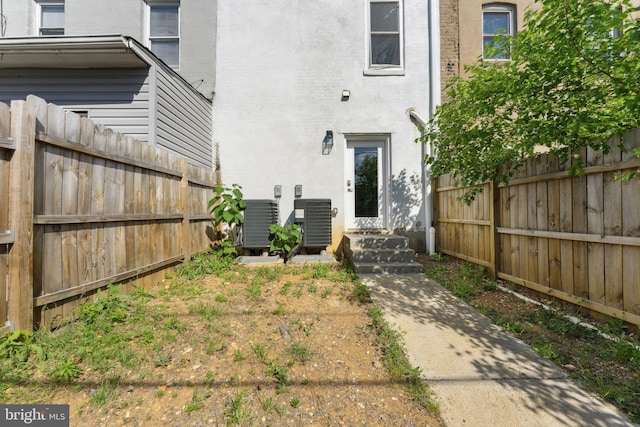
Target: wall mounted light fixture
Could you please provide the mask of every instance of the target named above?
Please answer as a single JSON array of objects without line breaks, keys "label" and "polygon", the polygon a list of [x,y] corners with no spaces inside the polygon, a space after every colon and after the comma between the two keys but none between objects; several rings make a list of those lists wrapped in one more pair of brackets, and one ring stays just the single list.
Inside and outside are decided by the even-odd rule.
[{"label": "wall mounted light fixture", "polygon": [[331,151],[333,147],[334,142],[333,139],[333,133],[331,130],[327,130],[324,138],[322,142],[322,154],[324,155],[328,155]]}]

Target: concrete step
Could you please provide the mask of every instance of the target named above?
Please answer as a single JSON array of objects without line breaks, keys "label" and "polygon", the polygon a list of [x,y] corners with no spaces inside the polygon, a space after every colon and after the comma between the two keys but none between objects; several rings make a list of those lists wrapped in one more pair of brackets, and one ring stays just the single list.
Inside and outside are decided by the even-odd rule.
[{"label": "concrete step", "polygon": [[423,272],[422,265],[416,262],[409,263],[354,263],[354,268],[356,273],[365,274],[400,274],[421,273]]},{"label": "concrete step", "polygon": [[415,251],[406,248],[400,249],[370,249],[364,250],[351,248],[351,258],[353,262],[376,263],[393,263],[397,262],[402,263],[409,263],[415,260]]},{"label": "concrete step", "polygon": [[344,254],[354,266],[355,271],[362,274],[373,273],[399,274],[418,273],[422,272],[422,265],[414,261],[416,252],[408,248],[408,238],[391,234],[383,234],[377,233],[373,234],[361,233],[353,234],[349,233],[344,235]]},{"label": "concrete step", "polygon": [[375,234],[371,235],[363,234],[349,234],[344,236],[349,240],[351,249],[404,249],[408,247],[408,239],[404,237],[390,234],[386,235],[382,234]]}]

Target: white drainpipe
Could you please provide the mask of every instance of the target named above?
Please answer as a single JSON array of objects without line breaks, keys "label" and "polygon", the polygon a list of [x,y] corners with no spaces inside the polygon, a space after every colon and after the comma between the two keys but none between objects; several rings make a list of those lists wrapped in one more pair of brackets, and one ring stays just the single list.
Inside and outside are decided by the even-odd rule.
[{"label": "white drainpipe", "polygon": [[[439,0],[429,0],[428,6],[429,26],[429,119],[435,114],[436,108],[440,103],[441,99],[440,48]],[[435,231],[432,227],[433,219],[433,199],[430,168],[425,165],[422,169],[424,208],[425,240],[427,252],[431,255],[435,250]],[[428,120],[426,120],[412,107],[405,111],[413,121],[422,127],[426,127]],[[421,153],[423,161],[427,154],[431,155],[433,153],[431,143],[422,144]]]},{"label": "white drainpipe", "polygon": [[[440,68],[441,64],[440,53],[440,11],[439,0],[430,0],[428,5],[429,9],[429,64],[430,76],[429,80],[430,84],[429,97],[429,118],[432,118],[435,113],[437,105],[441,103],[441,77]],[[432,226],[433,222],[433,197],[431,183],[431,172],[428,166],[424,168],[425,180],[425,242],[430,255],[435,251],[435,231]],[[431,144],[429,142],[427,147],[423,143],[423,150],[426,150],[425,154],[431,155],[433,153]]]}]

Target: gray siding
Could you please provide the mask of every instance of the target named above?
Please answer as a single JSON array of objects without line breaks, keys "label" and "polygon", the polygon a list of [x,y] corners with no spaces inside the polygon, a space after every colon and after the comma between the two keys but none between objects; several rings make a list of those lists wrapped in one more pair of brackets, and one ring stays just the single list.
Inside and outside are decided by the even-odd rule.
[{"label": "gray siding", "polygon": [[[217,17],[217,0],[180,0],[181,29],[180,27],[181,61],[179,72],[188,82],[197,82],[196,87],[207,98],[212,99],[215,83]],[[132,37],[145,44],[146,6],[143,0],[65,0],[65,35],[75,36],[120,34]],[[12,0],[4,2],[3,12],[6,19],[6,37],[19,37],[36,36],[38,32],[35,19],[36,9],[34,0]]]},{"label": "gray siding", "polygon": [[14,99],[26,99],[27,95],[34,94],[51,103],[75,110],[88,110],[92,120],[118,132],[130,135],[142,141],[149,141],[149,87],[148,68],[139,69],[91,69],[87,70],[65,69],[32,69],[26,70],[0,69],[0,101],[6,103]]},{"label": "gray siding", "polygon": [[211,121],[212,107],[210,102],[191,89],[185,82],[178,78],[169,74],[158,68],[156,95],[157,99],[156,110],[156,145],[166,148],[188,158],[191,163],[208,168],[212,168],[212,125]]}]

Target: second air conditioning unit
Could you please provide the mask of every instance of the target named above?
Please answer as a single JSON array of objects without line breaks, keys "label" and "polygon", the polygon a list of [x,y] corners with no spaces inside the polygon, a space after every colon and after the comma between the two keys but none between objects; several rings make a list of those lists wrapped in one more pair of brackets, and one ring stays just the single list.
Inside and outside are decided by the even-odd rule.
[{"label": "second air conditioning unit", "polygon": [[299,225],[303,231],[303,235],[302,246],[306,248],[316,248],[323,250],[332,243],[331,222],[331,199],[296,199],[294,202],[295,223]]}]

